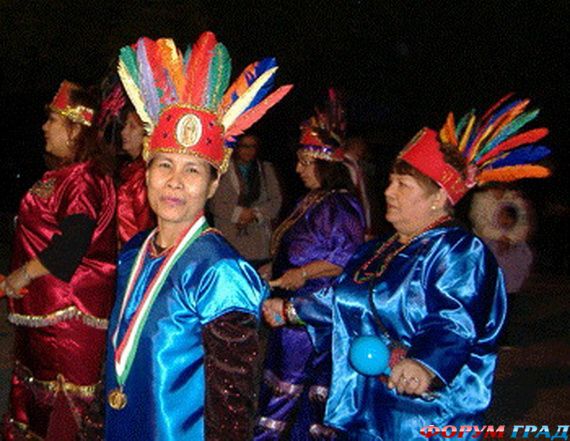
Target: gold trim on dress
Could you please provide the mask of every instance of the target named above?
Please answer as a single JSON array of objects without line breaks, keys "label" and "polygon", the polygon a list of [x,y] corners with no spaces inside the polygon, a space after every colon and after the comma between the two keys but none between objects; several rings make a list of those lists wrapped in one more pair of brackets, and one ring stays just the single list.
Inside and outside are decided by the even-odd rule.
[{"label": "gold trim on dress", "polygon": [[88,385],[78,385],[70,382],[61,374],[57,374],[56,380],[40,380],[34,377],[31,370],[16,360],[14,374],[21,380],[31,388],[35,388],[40,389],[51,394],[55,394],[62,391],[65,395],[69,394],[83,398],[94,398],[99,390],[102,386],[102,381]]},{"label": "gold trim on dress", "polygon": [[9,322],[17,326],[36,327],[42,327],[54,325],[60,322],[76,318],[81,320],[86,325],[98,329],[106,330],[108,327],[108,320],[96,317],[85,313],[81,311],[75,306],[71,306],[45,315],[27,315],[15,313],[9,313],[8,318]]},{"label": "gold trim on dress", "polygon": [[9,418],[7,421],[7,426],[13,426],[18,433],[16,435],[18,439],[22,439],[36,441],[43,441],[43,438],[36,434],[30,430],[28,424],[18,421],[13,418]]}]

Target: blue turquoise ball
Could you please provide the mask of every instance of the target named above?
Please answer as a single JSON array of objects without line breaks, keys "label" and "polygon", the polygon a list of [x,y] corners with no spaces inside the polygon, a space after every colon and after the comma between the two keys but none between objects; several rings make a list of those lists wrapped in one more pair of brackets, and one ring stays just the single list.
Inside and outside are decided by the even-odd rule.
[{"label": "blue turquoise ball", "polygon": [[386,344],[381,338],[374,336],[361,336],[354,339],[349,350],[349,359],[352,366],[358,373],[368,376],[376,376],[389,373],[389,366],[390,352]]}]

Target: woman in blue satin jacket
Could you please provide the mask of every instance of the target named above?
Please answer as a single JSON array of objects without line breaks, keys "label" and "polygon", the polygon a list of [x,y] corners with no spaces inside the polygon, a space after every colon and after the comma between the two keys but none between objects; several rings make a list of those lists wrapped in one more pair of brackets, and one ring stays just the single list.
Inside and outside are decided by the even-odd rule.
[{"label": "woman in blue satin jacket", "polygon": [[[494,258],[483,242],[455,222],[452,215],[453,206],[467,191],[464,162],[452,148],[443,150],[435,131],[426,129],[408,145],[395,162],[385,194],[387,205],[386,217],[396,231],[389,238],[364,244],[348,263],[332,296],[319,293],[309,300],[292,300],[292,305],[283,305],[272,299],[272,308],[265,307],[265,319],[277,326],[275,315],[279,310],[295,311],[299,319],[305,322],[317,348],[325,349],[332,346],[333,373],[324,423],[340,430],[340,439],[361,440],[417,440],[426,438],[419,432],[426,426],[465,425],[479,424],[483,413],[491,402],[493,374],[496,364],[495,344],[505,317],[505,293],[503,279]],[[348,355],[355,338],[369,335],[378,336],[391,350],[389,375],[364,376],[354,368]]]}]

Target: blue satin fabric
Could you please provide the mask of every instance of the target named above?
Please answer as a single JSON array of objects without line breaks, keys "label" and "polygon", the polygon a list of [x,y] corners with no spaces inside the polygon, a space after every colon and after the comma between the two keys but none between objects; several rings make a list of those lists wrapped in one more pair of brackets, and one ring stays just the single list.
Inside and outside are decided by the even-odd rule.
[{"label": "blue satin fabric", "polygon": [[[490,404],[494,369],[496,362],[495,344],[506,315],[506,300],[503,278],[491,253],[480,240],[457,226],[435,228],[425,233],[395,257],[380,278],[373,280],[373,300],[383,323],[393,338],[409,347],[408,356],[417,360],[436,373],[445,386],[438,391],[439,397],[431,401],[399,395],[376,378],[359,375],[349,364],[348,353],[353,338],[363,335],[383,335],[372,314],[369,302],[369,283],[358,284],[353,281],[354,272],[373,255],[379,244],[375,242],[366,243],[351,259],[336,288],[333,302],[328,301],[329,296],[315,294],[313,301],[295,302],[298,314],[310,324],[309,331],[320,348],[333,344],[333,374],[326,412],[325,422],[344,431],[348,440],[426,440],[419,432],[423,426],[465,425],[480,424],[483,412]],[[332,310],[332,328],[330,308],[327,312],[327,301]]]},{"label": "blue satin fabric", "polygon": [[[204,440],[204,411],[205,389],[204,354],[201,333],[203,326],[224,314],[235,311],[249,313],[259,318],[261,303],[268,293],[266,285],[253,268],[234,251],[220,235],[210,233],[199,237],[180,258],[172,269],[150,310],[125,388],[129,404],[122,410],[116,411],[106,404],[105,440]],[[119,259],[117,299],[110,321],[106,376],[106,393],[117,386],[113,359],[115,354],[111,340],[116,327],[120,326],[119,341],[123,336],[148,284],[165,257],[153,258],[148,254],[122,321],[117,322],[129,273],[145,235],[139,235],[127,244]]]}]

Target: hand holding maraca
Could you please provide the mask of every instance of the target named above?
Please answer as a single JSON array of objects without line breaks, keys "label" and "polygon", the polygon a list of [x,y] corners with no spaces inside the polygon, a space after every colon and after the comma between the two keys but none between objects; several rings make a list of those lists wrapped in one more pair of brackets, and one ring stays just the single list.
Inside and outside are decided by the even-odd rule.
[{"label": "hand holding maraca", "polygon": [[388,385],[390,389],[396,388],[399,394],[404,393],[419,396],[425,399],[434,399],[428,390],[435,375],[420,363],[412,359],[405,358],[397,362],[391,369],[389,365],[391,353],[384,341],[380,337],[370,335],[355,338],[351,345],[349,353],[349,359],[352,366],[359,373],[366,376],[374,376],[385,375],[389,376]]}]

